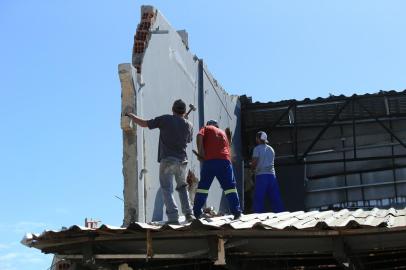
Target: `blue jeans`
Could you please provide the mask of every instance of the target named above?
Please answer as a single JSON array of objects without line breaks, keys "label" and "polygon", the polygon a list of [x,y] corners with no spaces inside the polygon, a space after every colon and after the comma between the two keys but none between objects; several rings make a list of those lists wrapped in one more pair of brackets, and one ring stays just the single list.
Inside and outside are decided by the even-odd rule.
[{"label": "blue jeans", "polygon": [[178,192],[182,208],[182,212],[186,215],[192,214],[192,211],[187,188],[186,177],[186,169],[187,163],[179,160],[175,158],[166,158],[160,161],[160,182],[162,193],[162,197],[166,207],[166,213],[168,217],[168,221],[178,221],[179,215],[177,206],[173,196],[173,178],[175,178],[176,184],[176,189]]},{"label": "blue jeans", "polygon": [[157,191],[155,198],[154,204],[154,208],[152,218],[151,222],[152,221],[162,221],[163,219],[163,211],[164,205],[162,191],[161,186]]},{"label": "blue jeans", "polygon": [[269,197],[271,205],[272,210],[274,213],[283,212],[284,208],[280,193],[278,184],[275,175],[271,174],[259,174],[261,175],[256,175],[255,188],[254,202],[253,203],[254,213],[265,213],[265,197]]},{"label": "blue jeans", "polygon": [[212,160],[208,160],[204,161],[202,166],[200,182],[199,182],[195,197],[193,210],[196,218],[200,217],[202,213],[202,208],[205,203],[207,199],[209,190],[215,176],[217,178],[221,186],[228,201],[229,207],[233,215],[241,213],[240,203],[236,187],[236,184],[231,163],[231,162],[227,160],[217,159]]}]

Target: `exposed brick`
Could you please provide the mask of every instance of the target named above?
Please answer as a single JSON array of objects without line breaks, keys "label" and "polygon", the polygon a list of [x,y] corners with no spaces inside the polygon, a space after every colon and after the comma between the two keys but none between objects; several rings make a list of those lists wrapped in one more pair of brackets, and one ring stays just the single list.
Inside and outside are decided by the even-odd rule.
[{"label": "exposed brick", "polygon": [[133,53],[143,53],[145,48],[145,41],[139,41],[137,40],[134,42]]},{"label": "exposed brick", "polygon": [[140,40],[144,41],[148,38],[149,34],[149,31],[144,30],[141,30],[137,31],[137,32],[135,36],[135,40]]},{"label": "exposed brick", "polygon": [[153,23],[155,19],[155,12],[151,11],[146,11],[141,14],[141,22],[138,24],[136,32],[134,36],[134,39],[132,63],[135,68],[137,68],[137,73],[140,73],[141,71],[142,54],[143,54],[148,44],[150,32],[150,28]]},{"label": "exposed brick", "polygon": [[154,13],[152,12],[146,12],[142,14],[142,20],[150,20],[154,17]]},{"label": "exposed brick", "polygon": [[149,30],[151,25],[151,22],[149,21],[144,21],[146,22],[142,22],[138,25],[138,29],[141,30]]}]

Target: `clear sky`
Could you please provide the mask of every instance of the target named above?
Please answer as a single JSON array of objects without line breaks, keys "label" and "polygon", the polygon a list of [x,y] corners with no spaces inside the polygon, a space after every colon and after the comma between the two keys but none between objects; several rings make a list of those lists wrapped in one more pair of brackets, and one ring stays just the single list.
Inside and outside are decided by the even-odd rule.
[{"label": "clear sky", "polygon": [[343,0],[217,1],[155,1],[145,2],[125,0],[116,1],[90,0],[0,0],[0,215],[0,270],[29,270],[48,269],[52,257],[18,244],[25,232],[41,232],[46,229],[58,229],[76,224],[83,225],[85,217],[97,218],[106,224],[121,225],[123,216],[123,204],[114,195],[122,197],[123,179],[121,171],[122,143],[120,125],[120,86],[117,70],[117,64],[130,62],[134,31],[140,19],[140,5],[151,4],[158,8],[176,29],[188,29],[190,50],[204,60],[216,78],[229,93],[245,94],[263,102],[344,94],[375,92],[382,90],[402,90],[406,88],[405,64],[406,60],[406,15],[406,1]]}]

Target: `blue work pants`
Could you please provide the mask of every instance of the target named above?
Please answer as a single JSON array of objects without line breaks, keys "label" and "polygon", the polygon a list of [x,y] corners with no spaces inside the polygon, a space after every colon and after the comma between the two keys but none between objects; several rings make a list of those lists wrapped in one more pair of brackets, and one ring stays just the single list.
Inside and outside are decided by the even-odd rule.
[{"label": "blue work pants", "polygon": [[210,187],[215,176],[217,178],[224,192],[228,201],[231,213],[234,215],[240,214],[241,212],[240,204],[231,162],[229,160],[221,159],[214,159],[212,160],[207,160],[203,162],[200,177],[200,181],[195,195],[193,211],[196,218],[200,217],[202,213],[202,209],[207,199]]},{"label": "blue work pants", "polygon": [[274,213],[283,212],[284,210],[283,202],[282,201],[277,180],[274,174],[262,174],[256,175],[255,186],[255,190],[253,206],[255,213],[265,213],[265,200],[267,196],[270,200],[272,210]]}]

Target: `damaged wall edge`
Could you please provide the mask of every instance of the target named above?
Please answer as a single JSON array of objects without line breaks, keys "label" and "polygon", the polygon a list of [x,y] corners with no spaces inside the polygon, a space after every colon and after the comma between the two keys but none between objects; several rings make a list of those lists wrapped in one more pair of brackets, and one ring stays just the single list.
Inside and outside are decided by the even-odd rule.
[{"label": "damaged wall edge", "polygon": [[124,215],[123,226],[127,226],[132,222],[143,219],[140,215],[143,211],[139,211],[142,207],[137,199],[138,195],[138,186],[136,185],[136,181],[138,173],[138,164],[137,155],[132,154],[137,152],[137,127],[133,124],[129,118],[124,116],[126,112],[130,112],[135,111],[136,107],[135,96],[135,85],[133,78],[134,68],[129,64],[120,64],[118,67],[119,76],[122,90],[121,95],[122,100],[121,109],[122,113],[121,118],[121,128],[123,131],[123,156],[122,160],[123,164],[124,190],[123,189],[124,203]]}]

